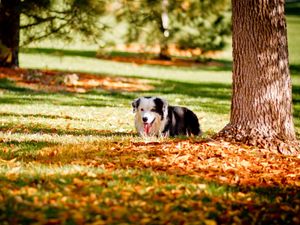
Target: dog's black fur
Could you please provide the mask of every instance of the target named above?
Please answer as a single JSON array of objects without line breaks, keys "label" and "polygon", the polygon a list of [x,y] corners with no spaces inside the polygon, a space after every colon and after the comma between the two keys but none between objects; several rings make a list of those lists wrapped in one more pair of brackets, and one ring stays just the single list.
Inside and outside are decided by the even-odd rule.
[{"label": "dog's black fur", "polygon": [[169,133],[169,136],[186,135],[190,136],[191,135],[199,135],[201,134],[200,125],[197,116],[190,110],[184,107],[174,106],[170,106],[169,105],[168,110],[167,122],[164,129],[161,133],[165,134]]}]

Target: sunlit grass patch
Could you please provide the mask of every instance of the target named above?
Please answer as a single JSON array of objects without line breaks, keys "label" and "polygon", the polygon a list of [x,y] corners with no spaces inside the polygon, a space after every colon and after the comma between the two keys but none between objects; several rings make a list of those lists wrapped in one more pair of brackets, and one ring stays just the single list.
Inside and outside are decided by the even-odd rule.
[{"label": "sunlit grass patch", "polygon": [[[200,123],[204,131],[218,131],[226,124],[226,120],[229,110],[230,86],[219,84],[196,84],[192,85],[176,82],[161,83],[156,84],[156,90],[143,93],[111,93],[103,91],[94,91],[84,94],[55,94],[51,95],[47,94],[37,93],[20,94],[15,92],[7,93],[1,96],[3,104],[0,110],[1,118],[1,126],[3,131],[31,133],[51,134],[52,133],[62,134],[89,135],[97,135],[104,130],[108,130],[114,132],[127,132],[131,133],[134,129],[131,103],[136,97],[148,95],[165,97],[171,105],[179,105],[186,106],[194,110],[200,119]],[[202,93],[200,97],[197,93]]]}]

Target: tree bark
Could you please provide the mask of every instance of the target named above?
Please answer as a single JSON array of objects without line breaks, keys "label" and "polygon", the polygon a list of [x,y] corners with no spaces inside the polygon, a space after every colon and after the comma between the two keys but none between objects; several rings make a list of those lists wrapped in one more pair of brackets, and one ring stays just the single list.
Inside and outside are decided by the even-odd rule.
[{"label": "tree bark", "polygon": [[219,134],[228,138],[253,145],[258,145],[269,146],[275,143],[283,142],[296,141],[292,112],[292,94],[291,81],[288,64],[288,54],[286,22],[284,12],[284,0],[232,0],[232,18],[233,40],[233,93],[232,97],[230,122]]},{"label": "tree bark", "polygon": [[20,17],[20,12],[19,8],[20,4],[20,0],[1,0],[0,3],[0,43],[1,47],[0,58],[0,66],[11,67],[18,67],[19,65],[18,52],[19,54],[19,39]]}]

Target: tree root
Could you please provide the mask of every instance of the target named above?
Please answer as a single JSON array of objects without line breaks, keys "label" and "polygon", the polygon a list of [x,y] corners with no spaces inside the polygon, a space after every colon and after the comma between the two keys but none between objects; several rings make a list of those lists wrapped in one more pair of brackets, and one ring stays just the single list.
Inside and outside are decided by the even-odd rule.
[{"label": "tree root", "polygon": [[285,140],[281,138],[274,136],[268,136],[256,130],[250,130],[246,131],[230,125],[227,126],[212,138],[219,140],[224,140],[233,143],[242,143],[251,146],[255,146],[275,153],[279,153],[285,155],[300,155],[300,140]]}]

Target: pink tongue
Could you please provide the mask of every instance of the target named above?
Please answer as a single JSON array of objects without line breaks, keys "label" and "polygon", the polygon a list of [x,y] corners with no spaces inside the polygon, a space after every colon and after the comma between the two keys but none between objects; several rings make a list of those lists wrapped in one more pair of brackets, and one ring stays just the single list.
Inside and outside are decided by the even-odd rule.
[{"label": "pink tongue", "polygon": [[149,134],[151,126],[150,124],[146,123],[144,125],[144,132],[147,134]]}]

